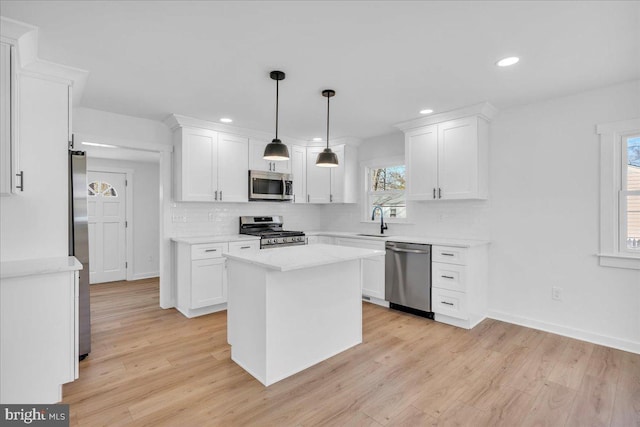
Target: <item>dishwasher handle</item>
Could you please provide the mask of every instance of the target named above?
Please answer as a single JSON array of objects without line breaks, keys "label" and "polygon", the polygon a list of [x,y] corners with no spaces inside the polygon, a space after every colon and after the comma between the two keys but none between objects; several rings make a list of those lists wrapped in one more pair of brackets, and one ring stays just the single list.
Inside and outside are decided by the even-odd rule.
[{"label": "dishwasher handle", "polygon": [[386,249],[390,250],[394,252],[414,253],[417,254],[429,254],[429,251],[416,250],[410,249],[405,249],[388,247]]}]

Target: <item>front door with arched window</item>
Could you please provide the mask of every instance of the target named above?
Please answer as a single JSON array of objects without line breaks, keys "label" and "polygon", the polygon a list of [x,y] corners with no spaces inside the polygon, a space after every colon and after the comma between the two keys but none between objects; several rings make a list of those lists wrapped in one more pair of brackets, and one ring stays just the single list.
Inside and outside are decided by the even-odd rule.
[{"label": "front door with arched window", "polygon": [[126,199],[125,195],[126,187],[126,177],[125,173],[103,172],[89,170],[87,174],[88,180],[87,196],[88,210],[90,270],[90,284],[122,280],[126,279],[126,236],[125,232],[126,222]]}]

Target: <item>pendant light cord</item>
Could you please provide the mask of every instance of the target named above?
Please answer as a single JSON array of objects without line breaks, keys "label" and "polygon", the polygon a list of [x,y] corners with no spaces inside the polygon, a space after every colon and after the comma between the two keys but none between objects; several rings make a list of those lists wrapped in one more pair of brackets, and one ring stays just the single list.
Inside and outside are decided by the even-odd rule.
[{"label": "pendant light cord", "polygon": [[329,110],[330,96],[327,96],[327,135],[326,139],[327,149],[329,148]]},{"label": "pendant light cord", "polygon": [[278,137],[278,122],[279,110],[279,80],[276,80],[276,121],[275,138],[277,141]]}]

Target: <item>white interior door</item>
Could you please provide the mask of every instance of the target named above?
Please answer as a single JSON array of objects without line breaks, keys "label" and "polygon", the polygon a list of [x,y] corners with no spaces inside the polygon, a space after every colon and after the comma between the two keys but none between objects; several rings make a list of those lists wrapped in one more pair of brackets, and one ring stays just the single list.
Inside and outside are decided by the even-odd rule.
[{"label": "white interior door", "polygon": [[90,270],[90,284],[122,280],[126,280],[126,239],[125,235],[126,207],[126,175],[122,173],[88,171],[88,215]]}]

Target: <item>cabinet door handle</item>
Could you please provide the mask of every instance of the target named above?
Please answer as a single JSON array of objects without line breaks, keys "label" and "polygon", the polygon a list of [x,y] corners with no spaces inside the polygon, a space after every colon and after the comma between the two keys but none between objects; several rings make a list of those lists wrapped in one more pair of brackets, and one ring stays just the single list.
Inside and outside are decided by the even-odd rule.
[{"label": "cabinet door handle", "polygon": [[216,249],[205,249],[205,252],[215,252],[218,250]]},{"label": "cabinet door handle", "polygon": [[19,189],[21,192],[24,191],[24,173],[25,172],[21,171],[15,175],[20,178],[20,185],[16,185],[16,189]]},{"label": "cabinet door handle", "polygon": [[250,246],[244,246],[240,247],[240,249],[248,249],[252,247]]},{"label": "cabinet door handle", "polygon": [[442,193],[441,195],[442,191],[441,193],[441,188],[438,188],[438,198],[441,199],[442,197]]},{"label": "cabinet door handle", "polygon": [[223,200],[222,191],[219,192],[220,196],[220,201],[222,201]]},{"label": "cabinet door handle", "polygon": [[453,280],[455,278],[452,276],[441,275],[442,278],[451,279]]},{"label": "cabinet door handle", "polygon": [[454,254],[450,253],[441,253],[442,256],[454,256]]},{"label": "cabinet door handle", "polygon": [[449,302],[443,301],[441,301],[441,303],[446,305],[453,306],[454,304]]},{"label": "cabinet door handle", "polygon": [[436,188],[433,188],[433,199],[436,199]]},{"label": "cabinet door handle", "polygon": [[307,198],[307,202],[310,203],[310,196],[308,193]]},{"label": "cabinet door handle", "polygon": [[215,190],[215,199],[217,202],[218,198],[218,192],[219,191]]},{"label": "cabinet door handle", "polygon": [[295,193],[293,196],[293,203],[295,203],[296,199]]},{"label": "cabinet door handle", "polygon": [[330,202],[333,202],[333,196],[334,195],[330,194]]}]

